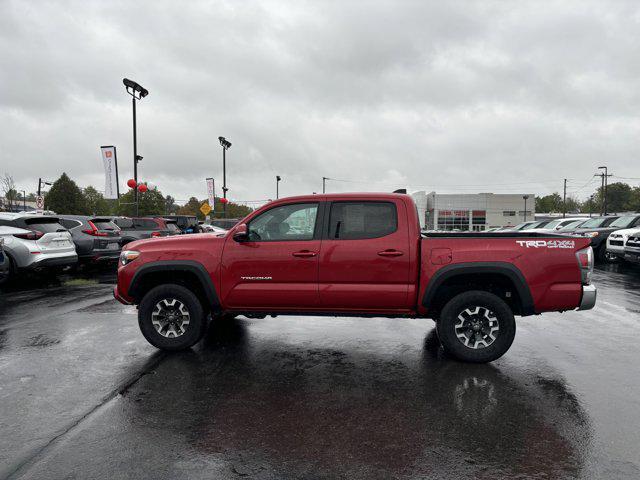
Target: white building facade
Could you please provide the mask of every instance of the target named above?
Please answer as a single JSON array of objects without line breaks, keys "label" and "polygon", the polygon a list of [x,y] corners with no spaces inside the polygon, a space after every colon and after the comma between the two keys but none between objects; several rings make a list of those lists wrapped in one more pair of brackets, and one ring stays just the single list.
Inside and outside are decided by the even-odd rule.
[{"label": "white building facade", "polygon": [[535,194],[497,194],[489,193],[467,194],[439,194],[432,192],[419,191],[411,194],[417,206],[421,227],[428,230],[443,230],[482,231],[489,228],[513,226],[527,220],[533,220],[535,215]]}]

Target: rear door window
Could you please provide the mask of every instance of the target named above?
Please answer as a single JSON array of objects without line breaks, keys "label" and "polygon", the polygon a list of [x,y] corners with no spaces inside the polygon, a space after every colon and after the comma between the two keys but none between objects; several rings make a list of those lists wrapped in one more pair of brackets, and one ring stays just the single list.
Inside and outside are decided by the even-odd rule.
[{"label": "rear door window", "polygon": [[65,228],[70,229],[77,227],[82,225],[82,222],[77,220],[69,219],[61,219],[60,222]]},{"label": "rear door window", "polygon": [[391,234],[397,230],[397,214],[396,205],[391,202],[368,202],[334,202],[331,207],[328,237],[330,239],[343,239],[347,240],[379,238]]}]

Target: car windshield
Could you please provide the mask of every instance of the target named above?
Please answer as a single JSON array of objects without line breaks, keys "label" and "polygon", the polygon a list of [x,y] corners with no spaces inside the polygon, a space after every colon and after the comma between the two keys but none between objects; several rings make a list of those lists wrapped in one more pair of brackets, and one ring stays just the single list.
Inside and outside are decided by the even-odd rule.
[{"label": "car windshield", "polygon": [[509,228],[513,230],[520,230],[532,224],[530,223],[532,222],[523,222],[525,223],[521,223],[513,227],[506,227],[504,228]]},{"label": "car windshield", "polygon": [[608,218],[593,218],[595,219],[588,220],[579,227],[581,228],[596,228],[601,226],[607,219]]},{"label": "car windshield", "polygon": [[119,230],[118,226],[116,225],[108,219],[94,219],[90,221],[95,225],[95,226],[98,230],[109,231],[115,231]]},{"label": "car windshield", "polygon": [[28,229],[39,231],[43,233],[61,232],[68,231],[59,222],[57,218],[34,218],[30,219],[26,219],[25,222]]},{"label": "car windshield", "polygon": [[167,221],[166,224],[168,230],[174,232],[179,232],[180,230],[176,224],[176,223],[172,221]]},{"label": "car windshield", "polygon": [[550,222],[544,227],[548,229],[553,229],[555,228],[563,222],[563,220],[562,219],[558,219]]},{"label": "car windshield", "polygon": [[566,230],[570,229],[577,228],[583,224],[584,222],[585,224],[585,220],[575,220],[571,222],[570,222],[558,230]]},{"label": "car windshield", "polygon": [[636,216],[624,216],[617,219],[609,225],[610,227],[615,228],[626,228],[632,225],[634,222],[638,217]]}]

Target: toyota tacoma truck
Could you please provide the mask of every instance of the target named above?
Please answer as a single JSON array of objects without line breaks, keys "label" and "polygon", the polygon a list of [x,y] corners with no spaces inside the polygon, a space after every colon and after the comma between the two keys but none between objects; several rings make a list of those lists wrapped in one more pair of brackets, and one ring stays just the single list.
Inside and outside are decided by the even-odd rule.
[{"label": "toyota tacoma truck", "polygon": [[191,347],[203,337],[209,320],[242,315],[253,318],[282,315],[432,318],[436,323],[436,332],[445,350],[462,361],[489,362],[502,356],[512,344],[516,329],[515,316],[528,316],[551,311],[584,310],[594,307],[597,289],[591,284],[594,257],[589,238],[543,233],[497,232],[421,233],[417,210],[412,198],[405,194],[350,194],[302,195],[273,201],[251,213],[225,235],[201,234],[134,241],[121,254],[114,297],[124,304],[137,304],[139,327],[146,340],[160,349],[179,350]]}]

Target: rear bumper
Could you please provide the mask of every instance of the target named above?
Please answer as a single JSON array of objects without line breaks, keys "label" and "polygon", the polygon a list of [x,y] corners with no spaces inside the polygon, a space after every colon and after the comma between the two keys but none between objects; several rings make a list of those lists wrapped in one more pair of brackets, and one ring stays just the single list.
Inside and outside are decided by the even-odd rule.
[{"label": "rear bumper", "polygon": [[584,285],[582,288],[582,297],[580,305],[577,310],[587,310],[591,309],[595,306],[597,294],[597,288],[593,285]]},{"label": "rear bumper", "polygon": [[25,268],[34,270],[36,269],[53,267],[62,266],[68,266],[76,264],[78,261],[78,257],[76,254],[70,255],[66,254],[62,256],[47,256],[43,255],[38,258],[33,262]]}]

